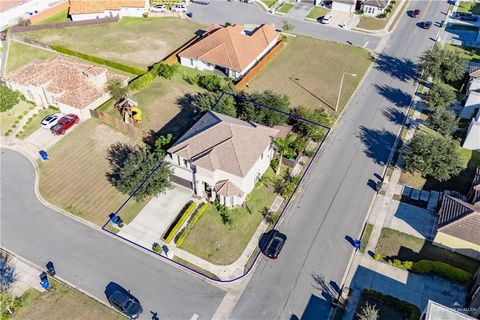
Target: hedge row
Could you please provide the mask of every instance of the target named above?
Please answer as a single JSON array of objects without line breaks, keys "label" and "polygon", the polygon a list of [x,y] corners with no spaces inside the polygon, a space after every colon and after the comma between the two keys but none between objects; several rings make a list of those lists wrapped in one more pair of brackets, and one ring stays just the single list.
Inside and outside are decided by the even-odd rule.
[{"label": "hedge row", "polygon": [[167,243],[170,243],[173,238],[183,224],[192,213],[196,206],[196,202],[192,201],[188,202],[190,203],[187,203],[175,220],[170,226],[166,233],[165,232],[164,238]]},{"label": "hedge row", "polygon": [[417,273],[433,273],[445,278],[446,278],[466,284],[470,283],[473,278],[472,274],[468,272],[440,261],[421,260],[413,264],[411,271]]},{"label": "hedge row", "polygon": [[182,233],[177,240],[176,244],[179,248],[182,245],[184,240],[192,228],[207,208],[209,206],[205,203],[201,203],[197,211],[197,212],[192,219],[192,220],[185,229]]},{"label": "hedge row", "polygon": [[130,82],[129,87],[131,91],[140,91],[148,87],[156,77],[156,73],[154,69],[153,69],[148,72],[147,72]]},{"label": "hedge row", "polygon": [[63,46],[53,44],[49,46],[54,50],[61,53],[72,56],[76,57],[92,62],[110,67],[129,73],[137,75],[143,75],[146,71],[139,68],[116,62],[98,57],[83,53],[75,51]]},{"label": "hedge row", "polygon": [[388,305],[392,307],[400,310],[410,312],[410,320],[419,320],[421,315],[420,310],[417,306],[410,303],[389,295],[385,295],[381,293],[371,289],[363,289],[362,294],[365,297],[369,297],[374,299],[379,300]]}]

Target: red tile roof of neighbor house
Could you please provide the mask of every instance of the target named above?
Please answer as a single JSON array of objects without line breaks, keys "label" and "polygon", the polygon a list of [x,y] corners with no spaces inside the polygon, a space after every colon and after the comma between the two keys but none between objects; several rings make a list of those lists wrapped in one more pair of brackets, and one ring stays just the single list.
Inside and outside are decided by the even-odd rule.
[{"label": "red tile roof of neighbor house", "polygon": [[[57,95],[57,101],[63,104],[71,106],[78,109],[83,109],[102,96],[107,92],[106,83],[108,80],[117,79],[122,82],[126,81],[128,77],[110,72],[105,68],[85,63],[62,56],[57,57],[49,60],[41,61],[37,60],[29,63],[7,74],[5,81],[18,84],[44,88],[48,92]],[[100,87],[88,78],[99,76],[106,72],[106,81]]]},{"label": "red tile roof of neighbor house", "polygon": [[451,196],[444,195],[439,213],[439,217],[437,230],[441,232],[475,244],[480,245],[480,206],[473,205]]},{"label": "red tile roof of neighbor house", "polygon": [[145,0],[70,0],[70,6],[69,13],[72,14],[102,13],[106,10],[119,10],[123,7],[141,8],[145,7]]},{"label": "red tile roof of neighbor house", "polygon": [[261,25],[253,31],[246,34],[244,31],[244,25],[236,25],[224,27],[219,25],[212,25],[202,37],[186,49],[179,53],[179,56],[191,59],[198,60],[225,67],[240,72],[252,63],[269,45],[273,41],[279,37],[280,33],[276,31],[273,25],[267,24]]},{"label": "red tile roof of neighbor house", "polygon": [[221,170],[240,177],[245,177],[263,153],[272,142],[272,138],[276,137],[279,132],[279,130],[265,126],[251,123],[221,114],[209,111],[182,136],[175,145],[168,149],[169,153],[174,154],[191,161],[192,164],[210,171]]}]

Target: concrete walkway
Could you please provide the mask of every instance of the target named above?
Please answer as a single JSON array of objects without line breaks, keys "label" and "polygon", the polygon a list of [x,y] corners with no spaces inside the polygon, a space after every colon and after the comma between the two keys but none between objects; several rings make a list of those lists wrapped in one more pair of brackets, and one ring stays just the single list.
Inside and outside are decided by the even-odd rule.
[{"label": "concrete walkway", "polygon": [[22,259],[20,259],[13,255],[7,253],[9,265],[14,269],[15,277],[15,281],[11,288],[11,292],[14,297],[19,297],[26,291],[30,288],[33,288],[42,293],[44,290],[41,286],[39,276],[43,270],[33,266],[32,264],[28,263]]}]

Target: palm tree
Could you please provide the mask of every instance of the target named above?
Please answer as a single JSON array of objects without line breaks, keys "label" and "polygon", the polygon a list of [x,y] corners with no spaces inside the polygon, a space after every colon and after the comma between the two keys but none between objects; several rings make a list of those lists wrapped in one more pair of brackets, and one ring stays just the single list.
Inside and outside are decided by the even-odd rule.
[{"label": "palm tree", "polygon": [[291,145],[293,141],[291,136],[289,136],[285,138],[277,138],[273,140],[276,148],[280,155],[279,159],[279,163],[277,169],[276,175],[279,175],[281,171],[281,167],[283,159],[283,156],[287,156],[287,157],[296,155],[295,154],[295,152]]}]

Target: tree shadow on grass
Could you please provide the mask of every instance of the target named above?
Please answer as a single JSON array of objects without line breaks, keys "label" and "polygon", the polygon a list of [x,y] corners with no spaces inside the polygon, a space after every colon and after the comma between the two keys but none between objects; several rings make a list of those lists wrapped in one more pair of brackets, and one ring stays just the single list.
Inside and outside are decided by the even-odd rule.
[{"label": "tree shadow on grass", "polygon": [[120,169],[124,166],[125,162],[130,154],[138,151],[138,147],[130,144],[119,142],[113,144],[108,148],[107,153],[107,160],[109,163],[111,170],[105,174],[107,180],[115,187],[120,178]]},{"label": "tree shadow on grass", "polygon": [[413,60],[403,58],[399,58],[384,54],[380,54],[375,60],[375,68],[387,74],[404,82],[415,79],[417,72],[417,64],[412,61]]},{"label": "tree shadow on grass", "polygon": [[384,130],[372,129],[367,128],[363,126],[360,127],[360,131],[357,135],[365,146],[364,151],[367,156],[375,161],[375,163],[382,165],[386,165],[388,160],[389,155],[396,139],[396,135],[389,131]]},{"label": "tree shadow on grass", "polygon": [[406,92],[400,89],[385,85],[381,86],[379,85],[375,85],[375,87],[379,93],[389,101],[399,107],[405,108],[409,106],[411,100],[411,96]]}]

